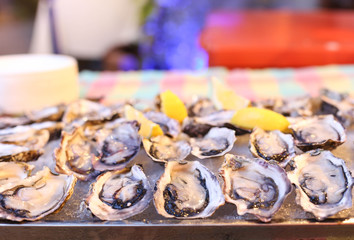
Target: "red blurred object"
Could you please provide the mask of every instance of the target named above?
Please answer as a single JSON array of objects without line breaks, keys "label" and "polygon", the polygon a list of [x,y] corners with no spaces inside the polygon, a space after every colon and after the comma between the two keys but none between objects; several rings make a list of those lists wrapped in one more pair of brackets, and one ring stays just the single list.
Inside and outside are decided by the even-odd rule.
[{"label": "red blurred object", "polygon": [[208,16],[206,24],[200,38],[201,46],[205,48],[209,55],[209,66],[224,66],[229,68],[244,67],[256,68],[269,67],[296,67],[314,65],[337,64],[354,63],[354,11],[322,11],[308,12],[274,11],[254,11],[247,10],[243,11],[221,11],[213,12]]}]

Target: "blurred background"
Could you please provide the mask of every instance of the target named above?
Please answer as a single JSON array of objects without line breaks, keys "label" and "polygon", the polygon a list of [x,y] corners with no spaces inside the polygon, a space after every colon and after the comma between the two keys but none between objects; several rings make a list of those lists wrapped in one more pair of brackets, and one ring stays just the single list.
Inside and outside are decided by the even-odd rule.
[{"label": "blurred background", "polygon": [[[352,55],[340,57],[323,57],[321,50],[328,52],[340,52],[341,47],[352,50],[351,42],[354,36],[354,20],[351,10],[354,6],[354,0],[203,0],[199,1],[191,0],[0,0],[0,55],[24,53],[56,53],[70,55],[78,59],[80,69],[99,70],[177,69],[202,69],[211,66],[222,65],[230,68],[241,67],[253,67],[258,68],[275,66],[286,67],[297,67],[296,62],[283,62],[290,56],[297,56],[302,61],[303,52],[327,60],[318,62],[308,61],[308,64],[348,63],[354,62]],[[306,32],[298,29],[294,32],[295,24],[314,25]],[[261,48],[262,53],[244,61],[242,57],[255,51],[259,54]],[[320,36],[315,40],[311,40],[313,29],[317,29],[316,36]],[[268,55],[279,54],[283,54],[275,59],[266,59]],[[321,44],[321,49],[314,53],[315,45]],[[289,55],[284,55],[284,49],[293,50]],[[322,13],[315,18],[311,18],[315,12]],[[293,46],[300,46],[296,53]],[[254,61],[261,58],[266,60],[262,62]],[[300,39],[302,32],[307,38]]]}]

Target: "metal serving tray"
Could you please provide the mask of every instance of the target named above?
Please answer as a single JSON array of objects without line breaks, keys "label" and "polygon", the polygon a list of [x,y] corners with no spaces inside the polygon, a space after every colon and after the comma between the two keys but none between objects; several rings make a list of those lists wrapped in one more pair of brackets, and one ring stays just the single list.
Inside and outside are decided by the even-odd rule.
[{"label": "metal serving tray", "polygon": [[[346,239],[352,235],[354,240],[354,208],[345,210],[321,222],[316,221],[312,214],[304,212],[295,202],[295,195],[294,191],[288,196],[280,210],[274,216],[271,223],[261,223],[253,215],[238,216],[234,205],[227,203],[219,208],[212,216],[206,219],[186,220],[167,219],[157,214],[152,202],[148,208],[142,213],[123,221],[102,221],[92,215],[86,207],[84,201],[88,194],[91,182],[78,181],[72,196],[60,211],[35,222],[18,223],[7,221],[0,221],[0,239],[85,239],[173,239],[179,238],[188,239],[237,239],[241,238],[250,239],[324,239],[332,237],[336,239]],[[163,172],[163,165],[152,161],[142,149],[131,164],[141,163],[152,187]],[[345,160],[349,169],[354,173],[354,128],[347,132],[347,141],[332,152],[334,155]],[[243,155],[252,156],[248,149],[248,143],[249,135],[238,136],[231,153]],[[54,165],[51,150],[59,143],[57,141],[49,144],[49,151],[42,157],[34,163],[38,171],[44,163],[53,169]],[[223,161],[223,157],[209,159],[199,160],[219,177],[220,183],[222,181],[217,172]],[[187,160],[198,160],[194,156],[189,156]]]}]

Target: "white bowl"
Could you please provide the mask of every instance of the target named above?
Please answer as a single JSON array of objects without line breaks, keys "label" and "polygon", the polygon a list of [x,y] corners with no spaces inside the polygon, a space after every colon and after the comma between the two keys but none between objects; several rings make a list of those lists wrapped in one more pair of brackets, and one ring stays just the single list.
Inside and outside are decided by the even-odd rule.
[{"label": "white bowl", "polygon": [[24,55],[14,55],[0,56],[0,112],[11,113],[21,113],[61,103],[67,103],[77,99],[79,96],[78,72],[77,61],[73,58],[68,56],[58,55],[22,54]]}]

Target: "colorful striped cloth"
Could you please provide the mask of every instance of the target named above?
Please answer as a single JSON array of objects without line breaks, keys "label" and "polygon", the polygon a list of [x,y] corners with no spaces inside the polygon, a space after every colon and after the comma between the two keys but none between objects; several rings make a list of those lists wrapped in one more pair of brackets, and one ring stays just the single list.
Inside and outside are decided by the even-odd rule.
[{"label": "colorful striped cloth", "polygon": [[117,102],[130,99],[152,100],[156,95],[165,90],[169,89],[185,100],[189,100],[193,95],[210,96],[211,92],[211,78],[215,76],[223,81],[237,93],[245,97],[253,100],[271,97],[292,97],[306,95],[316,96],[321,88],[329,88],[336,91],[343,92],[354,92],[354,65],[329,65],[327,66],[310,67],[294,69],[290,68],[284,69],[273,69],[273,68],[258,70],[244,69],[228,70],[224,68],[211,68],[207,70],[193,71],[144,71],[122,72],[100,72],[84,71],[80,73],[81,97],[94,98],[99,98],[104,97],[104,102],[109,103]]}]

